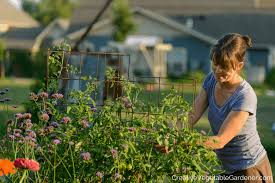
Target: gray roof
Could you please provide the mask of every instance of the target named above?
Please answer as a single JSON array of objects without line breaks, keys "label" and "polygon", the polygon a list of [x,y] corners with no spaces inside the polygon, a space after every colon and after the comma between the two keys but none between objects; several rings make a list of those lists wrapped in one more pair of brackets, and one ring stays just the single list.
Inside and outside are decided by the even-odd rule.
[{"label": "gray roof", "polygon": [[[237,32],[251,36],[254,42],[257,46],[264,45],[275,45],[275,39],[273,35],[275,31],[275,0],[168,0],[129,0],[132,7],[142,7],[152,12],[172,18],[182,24],[185,24],[187,19],[191,17],[193,21],[193,29],[207,36],[217,39],[226,33],[231,32]],[[106,1],[100,0],[101,1],[91,0],[79,0],[79,5],[75,10],[71,19],[71,23],[67,33],[75,32],[88,25],[96,15],[96,14]],[[110,11],[108,11],[104,14],[103,19],[110,15]]]},{"label": "gray roof", "polygon": [[19,27],[23,28],[32,27],[38,27],[39,25],[40,24],[29,15],[23,11],[19,9],[18,9],[8,2],[8,0],[0,0],[0,24],[7,24],[11,27]]},{"label": "gray roof", "polygon": [[13,28],[9,29],[9,31],[3,35],[3,39],[8,50],[9,49],[15,49],[28,50],[32,50],[34,44],[38,35],[43,31],[43,29],[42,27],[39,27],[35,28]]},{"label": "gray roof", "polygon": [[[275,13],[275,0],[168,0],[129,0],[131,7],[140,7],[162,15],[169,16],[195,15],[206,14],[217,14],[229,12],[231,13],[236,12],[248,12]],[[75,9],[71,19],[71,23],[69,28],[68,33],[78,30],[92,21],[100,9],[104,4],[107,0],[79,0],[78,5]],[[103,17],[109,16],[111,11],[107,11]]]},{"label": "gray roof", "polygon": [[183,24],[185,24],[188,18],[192,18],[193,22],[193,29],[211,37],[217,39],[227,33],[232,32],[236,32],[250,36],[255,44],[260,45],[275,45],[275,39],[274,35],[275,31],[275,14],[251,13],[229,13],[225,14],[217,14],[198,16],[189,16],[176,17],[175,19]]}]

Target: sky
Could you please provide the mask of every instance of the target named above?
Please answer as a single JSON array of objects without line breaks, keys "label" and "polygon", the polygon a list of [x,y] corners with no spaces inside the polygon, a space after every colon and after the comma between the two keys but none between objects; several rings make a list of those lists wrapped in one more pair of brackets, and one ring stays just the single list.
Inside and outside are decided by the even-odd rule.
[{"label": "sky", "polygon": [[21,8],[21,0],[9,0],[12,4],[18,8]]}]

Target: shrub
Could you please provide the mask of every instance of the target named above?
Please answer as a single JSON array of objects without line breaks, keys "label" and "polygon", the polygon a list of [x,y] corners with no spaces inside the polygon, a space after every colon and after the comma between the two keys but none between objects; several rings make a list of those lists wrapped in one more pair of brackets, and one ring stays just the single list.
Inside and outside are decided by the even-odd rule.
[{"label": "shrub", "polygon": [[[212,176],[220,172],[218,159],[213,151],[204,147],[200,144],[204,138],[200,133],[188,128],[187,117],[191,107],[177,90],[173,89],[164,96],[160,106],[146,105],[139,97],[142,88],[121,77],[121,85],[125,94],[112,100],[107,98],[103,106],[96,106],[96,102],[91,98],[91,94],[95,92],[98,87],[98,82],[91,78],[87,78],[87,85],[85,91],[73,90],[69,95],[70,103],[64,99],[63,95],[55,92],[56,82],[49,84],[51,91],[35,93],[31,93],[30,100],[33,109],[31,113],[18,114],[8,123],[7,132],[0,150],[0,156],[13,160],[24,157],[28,162],[39,162],[39,166],[35,163],[35,171],[19,169],[15,175],[7,175],[12,182],[28,180],[28,182],[134,182],[145,182],[162,181],[166,178],[170,179],[172,175],[201,176],[207,175]],[[112,71],[107,70],[107,80],[112,84],[113,78]]]},{"label": "shrub", "polygon": [[272,68],[269,72],[266,77],[265,83],[271,88],[275,89],[275,68]]}]

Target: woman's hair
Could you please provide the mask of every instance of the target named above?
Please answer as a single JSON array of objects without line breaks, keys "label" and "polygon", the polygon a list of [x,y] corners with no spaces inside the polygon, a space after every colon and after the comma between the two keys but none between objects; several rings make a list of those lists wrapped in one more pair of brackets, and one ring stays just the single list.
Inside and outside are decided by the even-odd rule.
[{"label": "woman's hair", "polygon": [[220,39],[218,40],[217,44],[215,44],[211,50],[210,55],[211,61],[212,59],[213,64],[221,66],[222,68],[226,70],[235,69],[238,62],[244,62],[246,50],[251,47],[252,47],[252,42],[250,37],[248,36],[244,36],[237,33],[231,33],[224,36]]}]

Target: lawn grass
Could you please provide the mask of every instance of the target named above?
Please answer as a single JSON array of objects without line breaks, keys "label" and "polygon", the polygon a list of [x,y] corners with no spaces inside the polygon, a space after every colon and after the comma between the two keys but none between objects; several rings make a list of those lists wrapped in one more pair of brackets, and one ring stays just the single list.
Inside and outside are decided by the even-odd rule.
[{"label": "lawn grass", "polygon": [[8,91],[7,94],[0,97],[3,98],[11,98],[11,101],[10,101],[6,103],[1,103],[0,106],[0,136],[4,134],[6,121],[12,117],[14,113],[22,112],[24,111],[23,102],[24,102],[28,99],[29,93],[29,87],[33,84],[34,80],[33,79],[13,78],[9,78],[5,79],[0,79],[0,91],[6,89],[7,87]]}]

